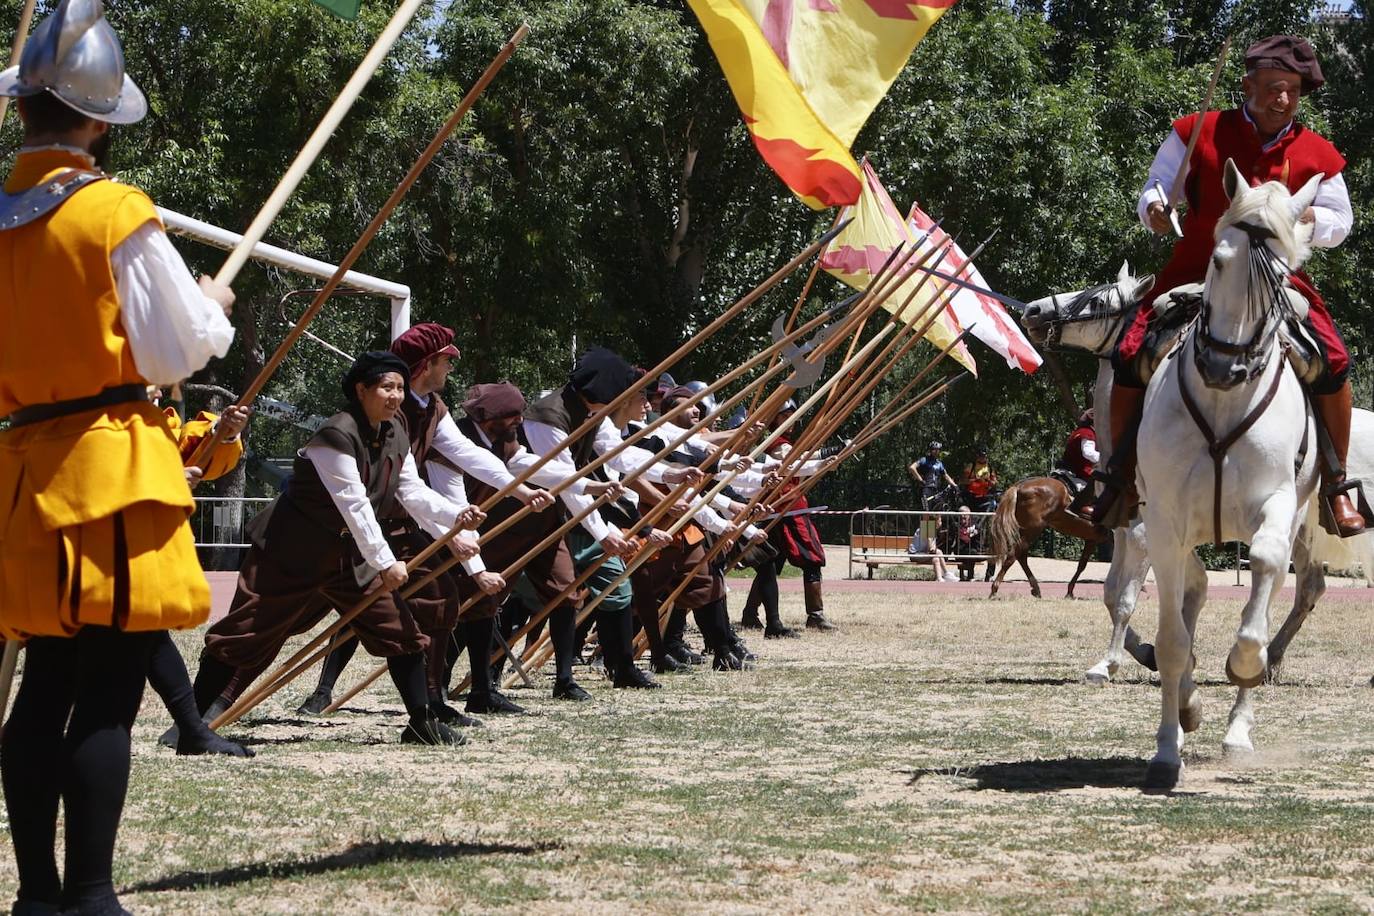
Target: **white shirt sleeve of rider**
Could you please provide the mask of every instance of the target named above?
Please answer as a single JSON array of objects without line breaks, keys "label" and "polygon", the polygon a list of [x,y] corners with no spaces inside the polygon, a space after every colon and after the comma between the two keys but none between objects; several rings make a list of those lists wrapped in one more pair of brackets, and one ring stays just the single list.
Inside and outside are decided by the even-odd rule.
[{"label": "white shirt sleeve of rider", "polygon": [[1165,195],[1169,195],[1183,162],[1186,151],[1186,145],[1175,130],[1171,129],[1168,137],[1159,148],[1153,161],[1146,181],[1139,198],[1137,210],[1141,223],[1149,228],[1147,209],[1150,202],[1162,202],[1156,187],[1157,180]]},{"label": "white shirt sleeve of rider", "polygon": [[[651,483],[662,483],[666,472],[670,470],[667,466],[654,460],[654,454],[631,444],[605,464],[627,477],[643,469],[642,476]],[[603,455],[620,446],[624,439],[611,420],[606,418],[595,433],[594,448],[598,455]]]},{"label": "white shirt sleeve of rider", "polygon": [[507,467],[496,456],[461,433],[451,415],[445,415],[436,428],[433,446],[436,451],[458,467],[482,482],[499,490],[509,485],[514,479]]},{"label": "white shirt sleeve of rider", "polygon": [[[532,450],[542,455],[555,453],[553,458],[544,468],[565,469],[569,475],[577,473],[575,464],[568,449],[559,447],[566,436],[555,428],[542,423],[526,420],[523,425],[524,432]],[[601,541],[611,532],[597,510],[582,518],[581,525],[595,540]],[[595,500],[583,492],[575,492],[570,488],[559,493],[560,498],[575,516]]]},{"label": "white shirt sleeve of rider", "polygon": [[1084,439],[1081,443],[1082,454],[1085,459],[1095,465],[1099,463],[1100,459],[1100,454],[1095,442],[1092,440]]},{"label": "white shirt sleeve of rider", "polygon": [[120,244],[110,256],[120,307],[120,312],[136,367],[141,375],[153,384],[166,385],[176,383],[204,367],[211,358],[226,356],[235,332],[219,304],[206,297],[159,224],[148,220]]},{"label": "white shirt sleeve of rider", "polygon": [[323,445],[314,445],[304,448],[304,455],[311,462],[354,539],[364,560],[372,567],[380,572],[394,564],[396,559],[381,530],[361,479],[355,458]]},{"label": "white shirt sleeve of rider", "polygon": [[[413,454],[408,452],[401,469],[396,497],[398,501],[426,532],[437,539],[443,537],[453,526],[462,507],[458,505],[439,492],[427,486],[417,472]],[[472,575],[485,571],[484,564],[479,554],[460,562],[465,571]]]},{"label": "white shirt sleeve of rider", "polygon": [[1312,244],[1317,247],[1335,248],[1347,237],[1353,225],[1353,214],[1348,192],[1342,172],[1322,181],[1312,205],[1315,219],[1313,229]]}]

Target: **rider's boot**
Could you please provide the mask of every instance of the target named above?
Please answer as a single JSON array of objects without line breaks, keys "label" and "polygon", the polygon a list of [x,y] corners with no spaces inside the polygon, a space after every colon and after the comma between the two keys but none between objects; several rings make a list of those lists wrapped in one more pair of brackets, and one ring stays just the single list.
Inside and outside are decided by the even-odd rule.
[{"label": "rider's boot", "polygon": [[1354,536],[1365,530],[1366,521],[1349,494],[1352,489],[1358,490],[1358,483],[1346,484],[1345,469],[1350,434],[1352,399],[1351,385],[1348,381],[1336,393],[1312,396],[1334,453],[1335,466],[1322,461],[1322,496],[1326,501],[1338,533],[1342,538]]},{"label": "rider's boot", "polygon": [[1136,437],[1142,414],[1145,389],[1118,385],[1113,386],[1110,404],[1110,427],[1112,446],[1112,455],[1105,473],[1100,471],[1093,476],[1104,485],[1092,506],[1089,515],[1095,525],[1107,529],[1126,526],[1130,519],[1130,500],[1122,497],[1133,488],[1136,466]]}]

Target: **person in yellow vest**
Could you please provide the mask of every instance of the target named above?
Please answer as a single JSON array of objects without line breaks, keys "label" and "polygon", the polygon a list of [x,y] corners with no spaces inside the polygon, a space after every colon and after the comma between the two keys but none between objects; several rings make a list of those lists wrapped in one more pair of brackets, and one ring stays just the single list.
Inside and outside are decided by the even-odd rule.
[{"label": "person in yellow vest", "polygon": [[[194,506],[176,444],[161,411],[148,401],[147,385],[175,383],[228,351],[234,332],[227,319],[233,291],[203,277],[198,286],[166,237],[153,204],[140,190],[111,180],[99,169],[112,125],[137,122],[148,110],[143,94],[125,74],[122,49],[99,0],[63,0],[32,35],[18,65],[0,73],[0,94],[17,97],[25,138],[0,195],[0,413],[10,425],[0,436],[0,637],[28,640],[23,677],[0,746],[0,767],[19,882],[13,913],[122,913],[111,879],[115,839],[128,784],[131,728],[140,704],[151,654],[163,630],[198,626],[209,617],[210,595],[186,519]],[[59,875],[54,849],[59,801],[65,813],[65,867]]]},{"label": "person in yellow vest", "polygon": [[[209,482],[224,476],[234,469],[242,459],[244,449],[240,437],[248,422],[251,412],[249,408],[231,405],[222,416],[206,411],[200,411],[193,419],[184,421],[174,407],[169,406],[163,411],[169,427],[178,444],[183,461],[183,468],[188,484],[193,487],[202,482]],[[210,436],[221,422],[228,433],[211,452],[206,467],[202,469],[189,463],[194,452],[206,436]]]}]

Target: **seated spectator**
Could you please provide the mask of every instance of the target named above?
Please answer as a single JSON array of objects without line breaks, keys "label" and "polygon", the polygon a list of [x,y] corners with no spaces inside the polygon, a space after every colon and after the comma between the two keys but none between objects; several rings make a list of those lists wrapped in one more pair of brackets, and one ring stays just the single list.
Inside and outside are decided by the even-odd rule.
[{"label": "seated spectator", "polygon": [[[973,518],[970,508],[966,506],[960,508],[955,523],[956,527],[953,553],[967,557],[984,553],[983,533],[977,519]],[[959,581],[974,581],[976,560],[960,558],[957,562],[959,569]],[[989,560],[987,577],[992,575],[993,561]]]},{"label": "seated spectator", "polygon": [[931,516],[924,516],[918,529],[912,536],[908,545],[908,554],[912,557],[929,557],[934,571],[936,581],[958,581],[958,577],[948,568],[943,552],[939,545],[938,524]]}]

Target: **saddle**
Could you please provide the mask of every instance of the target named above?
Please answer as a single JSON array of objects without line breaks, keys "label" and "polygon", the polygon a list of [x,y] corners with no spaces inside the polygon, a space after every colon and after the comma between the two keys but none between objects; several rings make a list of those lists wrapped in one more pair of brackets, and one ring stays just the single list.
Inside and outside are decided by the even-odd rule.
[{"label": "saddle", "polygon": [[[1199,313],[1202,304],[1203,284],[1187,284],[1173,289],[1156,299],[1154,317],[1146,333],[1136,360],[1138,376],[1145,385],[1174,350],[1183,332]],[[1287,357],[1300,381],[1307,385],[1317,380],[1327,368],[1320,349],[1303,323],[1308,310],[1308,301],[1294,289],[1284,287],[1295,316],[1285,322],[1279,332],[1281,340],[1287,344]]]},{"label": "saddle", "polygon": [[1052,479],[1057,480],[1064,484],[1069,492],[1071,499],[1068,511],[1082,516],[1085,505],[1092,499],[1094,492],[1092,482],[1079,477],[1066,468],[1058,466],[1049,472],[1048,476]]}]

